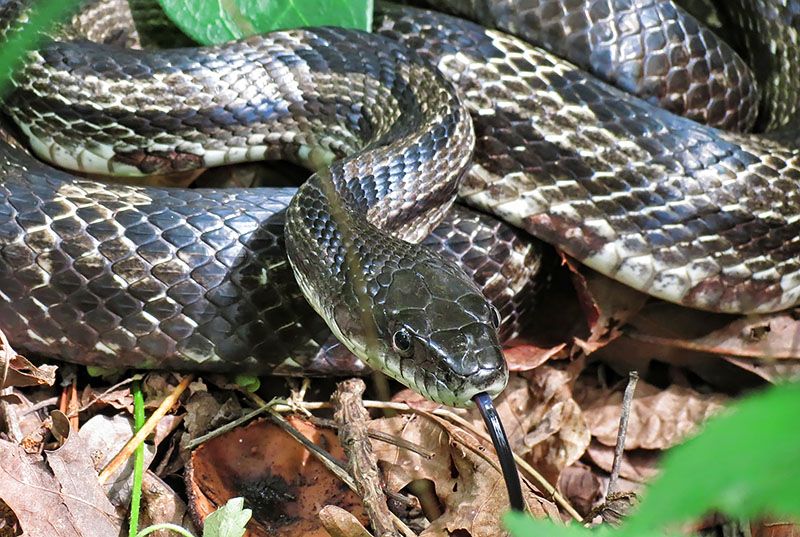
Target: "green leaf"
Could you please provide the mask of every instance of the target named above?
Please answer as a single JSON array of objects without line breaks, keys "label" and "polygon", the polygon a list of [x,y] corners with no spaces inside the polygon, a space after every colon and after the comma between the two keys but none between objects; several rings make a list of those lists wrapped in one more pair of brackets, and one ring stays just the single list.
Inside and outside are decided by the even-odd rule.
[{"label": "green leaf", "polygon": [[244,499],[240,497],[229,499],[226,504],[207,516],[204,522],[204,526],[203,537],[241,537],[245,532],[245,527],[252,514],[251,509],[243,509]]},{"label": "green leaf", "polygon": [[[735,405],[723,416],[710,421],[702,434],[671,450],[664,456],[662,476],[651,484],[640,507],[620,529],[614,531],[614,537],[632,537],[663,536],[665,527],[686,521],[710,511],[718,510],[737,517],[749,517],[762,514],[792,517],[800,517],[800,393],[800,384],[786,384],[748,398]],[[597,537],[612,532],[606,528],[591,532],[579,526],[564,527],[512,513],[504,519],[514,536],[581,537]]]},{"label": "green leaf", "polygon": [[274,30],[300,27],[329,25],[360,29],[367,31],[371,30],[373,0],[168,0],[158,0],[167,15],[188,35],[202,44],[217,44],[236,39]]},{"label": "green leaf", "polygon": [[652,484],[638,512],[628,523],[630,531],[652,527],[660,528],[669,523],[686,520],[712,510],[721,510],[731,515],[746,517],[766,513],[781,515],[800,515],[800,399],[800,384],[787,384],[748,398],[733,406],[734,412],[709,422],[703,433],[668,452],[664,459],[662,476]]},{"label": "green leaf", "polygon": [[604,528],[600,528],[596,531],[592,531],[574,523],[568,527],[545,520],[537,520],[526,514],[515,512],[508,512],[503,518],[505,524],[509,531],[516,537],[528,536],[547,537],[598,537],[608,532]]},{"label": "green leaf", "polygon": [[250,375],[236,375],[235,379],[235,383],[241,388],[247,391],[252,392],[256,392],[260,387],[260,381],[259,377]]}]

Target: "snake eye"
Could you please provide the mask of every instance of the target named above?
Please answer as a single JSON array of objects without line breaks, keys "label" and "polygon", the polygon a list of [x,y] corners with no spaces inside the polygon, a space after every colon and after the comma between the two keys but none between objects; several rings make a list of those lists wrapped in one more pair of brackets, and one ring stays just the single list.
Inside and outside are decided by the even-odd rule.
[{"label": "snake eye", "polygon": [[407,358],[413,356],[413,344],[411,335],[406,328],[401,328],[394,332],[392,341],[395,351],[402,356]]},{"label": "snake eye", "polygon": [[499,329],[501,320],[500,314],[498,310],[494,305],[490,305],[491,313],[491,320],[492,324],[495,329]]}]

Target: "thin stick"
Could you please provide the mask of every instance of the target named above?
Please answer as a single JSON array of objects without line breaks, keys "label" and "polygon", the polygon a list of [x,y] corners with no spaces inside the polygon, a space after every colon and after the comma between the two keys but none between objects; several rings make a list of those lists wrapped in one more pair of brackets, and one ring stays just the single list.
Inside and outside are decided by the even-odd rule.
[{"label": "thin stick", "polygon": [[[383,442],[388,444],[393,445],[412,452],[424,458],[429,460],[434,457],[434,453],[420,445],[403,439],[398,436],[370,429],[368,429],[368,434],[371,439]],[[310,419],[312,424],[337,430],[339,429],[339,424],[332,420],[313,416]]]},{"label": "thin stick", "polygon": [[615,492],[621,466],[628,425],[634,392],[639,379],[639,375],[637,371],[630,371],[627,385],[624,392],[622,404],[617,438],[615,447],[613,463],[606,494],[606,500]]},{"label": "thin stick", "polygon": [[273,403],[266,403],[261,406],[240,417],[213,430],[203,435],[197,437],[193,439],[186,444],[186,449],[191,450],[206,442],[231,430],[249,421],[255,417],[269,410]]},{"label": "thin stick", "polygon": [[143,426],[126,444],[114,458],[102,471],[98,477],[100,484],[105,484],[112,474],[123,465],[136,449],[147,437],[154,429],[158,423],[172,407],[194,378],[190,373],[181,380],[181,381],[162,402]]}]

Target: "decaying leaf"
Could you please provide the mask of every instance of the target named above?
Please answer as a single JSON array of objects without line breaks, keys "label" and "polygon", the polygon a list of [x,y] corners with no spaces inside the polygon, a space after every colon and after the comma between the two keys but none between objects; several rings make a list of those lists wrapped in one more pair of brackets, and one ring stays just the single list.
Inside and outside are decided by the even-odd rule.
[{"label": "decaying leaf", "polygon": [[195,390],[185,403],[186,410],[185,425],[187,432],[186,440],[195,438],[219,426],[238,418],[241,414],[241,407],[235,397],[230,397],[221,404],[210,393],[204,390]]},{"label": "decaying leaf", "polygon": [[[505,390],[494,401],[513,451],[527,460],[552,483],[556,482],[560,472],[581,457],[589,444],[591,436],[580,406],[573,400],[571,390],[571,374],[553,367],[545,365],[523,375],[512,374]],[[414,403],[415,408],[425,408],[427,402],[411,390],[403,390],[394,399]],[[472,410],[464,415],[478,429],[483,429],[483,422],[477,410]]]},{"label": "decaying leaf", "polygon": [[[800,321],[796,311],[786,311],[767,314],[735,317],[698,312],[677,306],[660,305],[649,309],[646,315],[633,321],[636,331],[629,334],[638,340],[695,351],[735,356],[768,359],[800,359]],[[677,318],[681,318],[682,322],[671,322]]]},{"label": "decaying leaf", "polygon": [[[640,381],[637,386],[632,405],[630,418],[627,431],[626,449],[666,449],[675,445],[697,429],[697,427],[722,408],[727,399],[720,394],[701,394],[689,388],[673,385],[664,390]],[[581,377],[575,387],[575,397],[583,411],[587,422],[591,427],[591,434],[601,443],[611,447],[616,444],[621,406],[622,390],[602,389],[590,384]]]},{"label": "decaying leaf", "polygon": [[621,335],[619,329],[638,313],[648,300],[648,296],[582,265],[563,254],[564,263],[570,269],[575,287],[590,329],[590,336],[584,340],[576,339],[576,342],[588,355]]},{"label": "decaying leaf", "polygon": [[117,409],[122,409],[127,410],[129,414],[133,414],[133,399],[129,387],[124,387],[112,390],[100,391],[87,385],[82,392],[80,398],[80,403],[81,407],[88,407],[91,405],[107,405]]},{"label": "decaying leaf", "polygon": [[[198,525],[202,525],[202,518],[233,497],[243,497],[253,512],[246,535],[275,537],[296,535],[328,537],[318,517],[319,509],[328,504],[334,504],[354,514],[363,524],[367,524],[358,497],[294,439],[272,422],[261,420],[233,430],[206,442],[192,453],[187,480],[192,511],[198,518]],[[344,456],[334,432],[317,428],[299,419],[292,418],[289,422],[307,437],[338,458]]]},{"label": "decaying leaf", "polygon": [[552,483],[556,483],[562,470],[577,461],[584,453],[590,441],[591,436],[583,411],[573,398],[571,385],[572,377],[568,372],[544,365],[527,375],[525,390],[514,390],[508,393],[509,408],[507,413],[505,407],[506,397],[501,398],[497,403],[500,415],[504,422],[526,425],[519,432],[524,434],[523,441],[525,448],[520,450],[533,466]]},{"label": "decaying leaf", "polygon": [[567,346],[564,342],[549,348],[544,348],[526,344],[513,346],[503,350],[508,366],[511,371],[528,371],[536,368],[551,359],[558,357],[567,357],[563,355]]},{"label": "decaying leaf", "polygon": [[578,462],[563,470],[559,478],[558,485],[558,489],[581,514],[586,515],[602,499],[603,489],[602,484],[600,480],[593,469],[586,465]]},{"label": "decaying leaf", "polygon": [[90,456],[79,436],[73,433],[59,449],[45,453],[44,456],[27,454],[20,446],[0,440],[0,497],[14,512],[26,535],[44,535],[56,537],[80,537],[88,535],[118,535],[120,527],[120,521],[99,483]]},{"label": "decaying leaf", "polygon": [[800,380],[800,360],[782,360],[741,357],[724,356],[723,358],[728,362],[754,374],[769,382],[774,383],[782,381],[795,381]]},{"label": "decaying leaf", "polygon": [[[200,535],[193,527],[191,518],[187,511],[187,506],[174,490],[156,475],[149,470],[144,472],[142,486],[142,503],[140,524],[142,528],[162,523],[172,523],[186,528],[195,535]],[[174,537],[175,533],[170,530],[157,530],[150,534],[154,537]]]},{"label": "decaying leaf", "polygon": [[327,505],[320,510],[319,517],[325,528],[331,537],[372,537],[369,532],[352,514],[345,510],[332,505]]}]

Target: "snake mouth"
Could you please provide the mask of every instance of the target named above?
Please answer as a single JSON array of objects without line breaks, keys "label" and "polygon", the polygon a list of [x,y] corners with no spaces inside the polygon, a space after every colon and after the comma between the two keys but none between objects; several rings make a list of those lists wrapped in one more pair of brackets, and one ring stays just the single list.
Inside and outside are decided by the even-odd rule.
[{"label": "snake mouth", "polygon": [[468,378],[467,381],[458,394],[459,406],[474,406],[475,402],[474,397],[482,393],[486,393],[492,400],[504,390],[508,382],[509,374],[507,366],[504,362],[502,367],[490,369],[482,369]]},{"label": "snake mouth", "polygon": [[435,401],[454,407],[466,408],[475,406],[475,397],[480,394],[487,394],[492,400],[504,390],[508,382],[509,372],[504,361],[501,367],[481,369],[475,373],[465,378],[458,389],[454,391],[452,382],[445,382],[434,376],[429,389],[420,392]]}]

